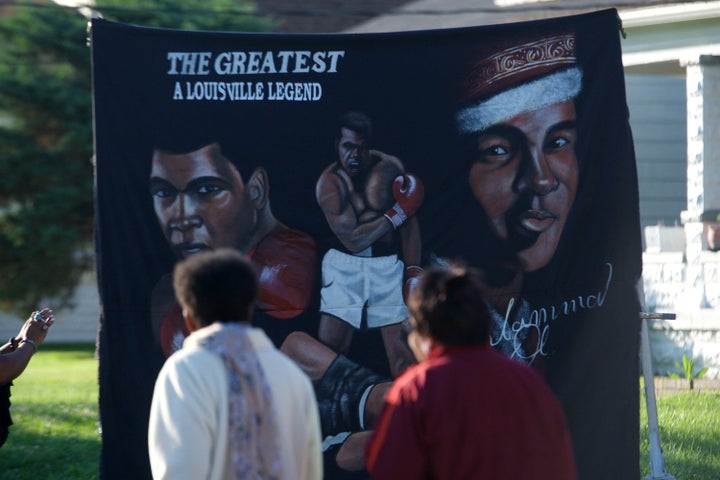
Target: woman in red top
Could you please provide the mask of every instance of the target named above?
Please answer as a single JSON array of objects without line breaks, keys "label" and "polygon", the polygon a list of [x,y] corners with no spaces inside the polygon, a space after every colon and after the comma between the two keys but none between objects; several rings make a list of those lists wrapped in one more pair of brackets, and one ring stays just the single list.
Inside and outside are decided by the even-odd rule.
[{"label": "woman in red top", "polygon": [[575,480],[577,476],[570,439],[562,409],[551,391],[539,375],[529,367],[494,350],[488,344],[490,316],[482,296],[482,280],[476,270],[455,265],[429,268],[410,298],[408,306],[411,316],[409,341],[420,363],[410,368],[396,380],[386,397],[384,408],[367,449],[366,462],[373,479],[500,479]]}]

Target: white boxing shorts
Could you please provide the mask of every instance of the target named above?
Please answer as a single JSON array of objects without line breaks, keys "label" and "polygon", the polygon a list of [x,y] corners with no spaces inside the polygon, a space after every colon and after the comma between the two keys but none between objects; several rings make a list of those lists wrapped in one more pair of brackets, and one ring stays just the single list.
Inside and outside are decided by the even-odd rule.
[{"label": "white boxing shorts", "polygon": [[396,255],[378,257],[363,257],[346,254],[331,248],[323,257],[322,266],[322,283],[320,312],[332,315],[359,329],[361,325],[363,307],[367,304],[367,328],[377,328],[399,323],[406,319],[408,315],[402,293],[404,265]]}]

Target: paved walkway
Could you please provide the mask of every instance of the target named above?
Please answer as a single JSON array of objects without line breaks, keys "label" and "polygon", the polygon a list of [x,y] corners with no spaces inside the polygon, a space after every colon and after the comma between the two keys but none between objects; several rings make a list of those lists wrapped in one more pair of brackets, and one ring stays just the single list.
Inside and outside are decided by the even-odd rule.
[{"label": "paved walkway", "polygon": [[[689,391],[689,382],[685,379],[677,379],[665,377],[655,377],[654,380],[655,391],[658,398],[672,394]],[[694,387],[693,391],[697,392],[720,391],[720,379],[714,379],[703,378],[694,380]]]}]

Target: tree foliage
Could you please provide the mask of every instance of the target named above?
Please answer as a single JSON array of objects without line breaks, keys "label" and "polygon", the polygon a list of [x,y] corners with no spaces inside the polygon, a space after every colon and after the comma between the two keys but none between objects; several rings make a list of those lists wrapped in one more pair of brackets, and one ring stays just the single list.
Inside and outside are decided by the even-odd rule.
[{"label": "tree foliage", "polygon": [[[92,269],[93,200],[92,129],[90,51],[87,45],[87,20],[75,9],[59,6],[49,1],[45,3],[17,1],[10,7],[0,7],[0,308],[26,313],[42,299],[52,297],[62,304],[68,301],[83,273]],[[252,14],[252,7],[243,0],[187,0],[180,2],[169,0],[98,0],[93,8],[108,20],[158,27],[234,31],[258,31],[270,29],[270,22]]]}]

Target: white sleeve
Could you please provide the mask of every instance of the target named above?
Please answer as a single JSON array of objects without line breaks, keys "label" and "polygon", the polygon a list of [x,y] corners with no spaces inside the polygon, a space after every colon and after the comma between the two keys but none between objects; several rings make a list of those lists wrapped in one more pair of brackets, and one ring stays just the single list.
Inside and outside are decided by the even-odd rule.
[{"label": "white sleeve", "polygon": [[227,388],[224,369],[220,359],[209,353],[199,350],[185,352],[181,350],[166,361],[156,381],[151,407],[148,434],[149,455],[153,479],[192,480],[206,479],[218,475],[217,454],[217,447],[225,451],[225,446],[216,446],[222,426],[220,419],[222,406],[227,404]]},{"label": "white sleeve", "polygon": [[307,410],[307,417],[306,431],[308,436],[307,441],[309,451],[308,456],[308,470],[307,475],[303,478],[312,479],[323,479],[323,462],[321,448],[321,432],[318,407],[312,385],[308,379],[307,383],[308,387],[308,398],[305,403]]}]

